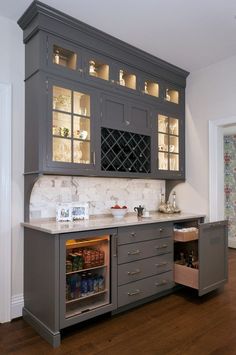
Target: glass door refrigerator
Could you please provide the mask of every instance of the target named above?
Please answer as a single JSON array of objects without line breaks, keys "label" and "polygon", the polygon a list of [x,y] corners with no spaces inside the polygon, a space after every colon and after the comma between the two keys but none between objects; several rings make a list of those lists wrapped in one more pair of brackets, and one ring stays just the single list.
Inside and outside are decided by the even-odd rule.
[{"label": "glass door refrigerator", "polygon": [[60,282],[61,287],[60,316],[60,320],[61,328],[95,316],[101,314],[114,310],[117,304],[116,295],[116,279],[117,275],[116,268],[116,230],[111,230],[83,232],[63,235],[60,244],[61,261]]}]

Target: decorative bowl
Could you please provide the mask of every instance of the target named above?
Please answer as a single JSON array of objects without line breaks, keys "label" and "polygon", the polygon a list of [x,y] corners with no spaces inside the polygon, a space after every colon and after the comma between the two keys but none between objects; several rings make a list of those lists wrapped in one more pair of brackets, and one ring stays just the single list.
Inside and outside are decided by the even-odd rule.
[{"label": "decorative bowl", "polygon": [[111,208],[110,210],[114,218],[123,218],[127,212],[128,209],[126,208]]}]

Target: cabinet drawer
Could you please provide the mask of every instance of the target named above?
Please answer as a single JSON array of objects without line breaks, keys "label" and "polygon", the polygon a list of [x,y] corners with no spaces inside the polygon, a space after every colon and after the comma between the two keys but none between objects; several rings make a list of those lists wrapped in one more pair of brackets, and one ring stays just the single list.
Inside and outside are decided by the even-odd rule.
[{"label": "cabinet drawer", "polygon": [[174,264],[174,281],[179,284],[191,287],[195,289],[198,289],[199,287],[199,270],[182,265],[176,264]]},{"label": "cabinet drawer", "polygon": [[138,243],[133,243],[131,244],[118,246],[118,264],[126,263],[129,262],[146,258],[152,257],[158,255],[169,253],[173,252],[173,239],[171,238],[159,238],[161,239],[147,241]]},{"label": "cabinet drawer", "polygon": [[138,226],[124,227],[123,229],[122,227],[118,229],[118,243],[119,245],[131,243],[138,242],[145,240],[149,240],[158,238],[167,237],[171,237],[173,233],[173,224],[171,223],[159,223],[157,224],[150,224]]},{"label": "cabinet drawer", "polygon": [[163,291],[167,290],[173,287],[173,275],[172,270],[168,272],[154,276],[134,282],[118,287],[118,307],[120,307],[134,302],[156,294]]},{"label": "cabinet drawer", "polygon": [[173,269],[173,257],[172,253],[168,253],[170,254],[166,254],[142,260],[124,264],[118,266],[118,286],[128,283],[151,276],[159,274]]}]

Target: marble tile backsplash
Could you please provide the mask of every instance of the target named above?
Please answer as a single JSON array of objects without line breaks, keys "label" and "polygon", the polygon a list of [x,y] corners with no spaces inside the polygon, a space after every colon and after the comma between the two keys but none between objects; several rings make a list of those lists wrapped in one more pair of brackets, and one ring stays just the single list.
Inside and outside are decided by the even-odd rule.
[{"label": "marble tile backsplash", "polygon": [[31,194],[30,205],[30,219],[47,218],[55,217],[56,213],[56,204],[66,202],[88,202],[90,215],[109,214],[109,208],[115,204],[123,205],[127,205],[129,212],[133,212],[133,208],[139,204],[144,205],[147,210],[152,211],[156,211],[159,205],[160,192],[165,192],[165,181],[158,180],[132,179],[85,177],[57,176],[42,176],[35,184]]}]

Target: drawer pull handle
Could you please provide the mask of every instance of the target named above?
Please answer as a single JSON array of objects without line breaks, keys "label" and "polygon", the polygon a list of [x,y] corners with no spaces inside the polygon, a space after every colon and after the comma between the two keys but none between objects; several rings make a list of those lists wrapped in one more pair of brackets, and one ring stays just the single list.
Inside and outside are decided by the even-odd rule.
[{"label": "drawer pull handle", "polygon": [[128,296],[134,296],[140,294],[142,291],[138,289],[136,289],[136,290],[132,292],[128,292]]},{"label": "drawer pull handle", "polygon": [[156,284],[154,285],[158,287],[166,284],[169,282],[166,280],[162,280],[162,281],[158,283],[159,282],[155,283]]},{"label": "drawer pull handle", "polygon": [[163,232],[164,230],[165,229],[161,228],[160,227],[159,232]]},{"label": "drawer pull handle", "polygon": [[156,267],[160,267],[168,264],[167,262],[161,262],[163,263],[159,263],[155,264]]},{"label": "drawer pull handle", "polygon": [[139,269],[134,270],[136,271],[128,271],[127,274],[130,275],[135,275],[140,273],[142,271]]},{"label": "drawer pull handle", "polygon": [[164,244],[160,246],[156,246],[156,249],[163,249],[168,247],[168,245],[166,244]]},{"label": "drawer pull handle", "polygon": [[132,251],[128,252],[128,255],[135,255],[140,254],[140,250],[137,249],[137,250]]},{"label": "drawer pull handle", "polygon": [[131,232],[130,235],[131,237],[135,237],[136,235],[136,233],[135,232]]}]

